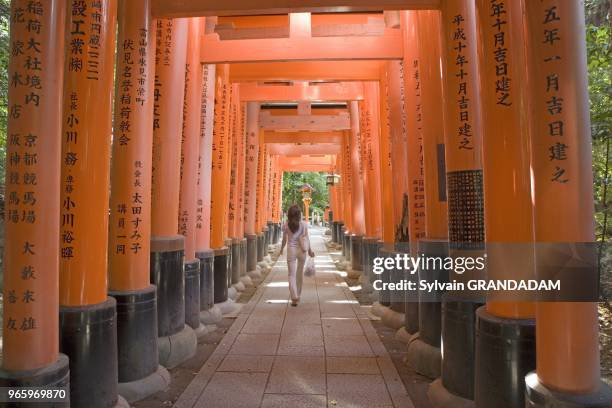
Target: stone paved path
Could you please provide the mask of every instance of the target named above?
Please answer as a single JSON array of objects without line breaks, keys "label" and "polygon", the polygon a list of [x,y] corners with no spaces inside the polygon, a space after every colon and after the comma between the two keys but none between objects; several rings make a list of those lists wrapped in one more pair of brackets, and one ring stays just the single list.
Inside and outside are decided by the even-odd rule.
[{"label": "stone paved path", "polygon": [[207,407],[222,408],[271,408],[275,407],[308,408],[328,407],[333,408],[408,408],[413,407],[394,365],[362,308],[355,299],[325,249],[321,228],[312,227],[311,238],[316,257],[317,274],[315,278],[305,277],[301,302],[298,307],[289,307],[286,260],[282,256],[253,297],[242,309],[223,340],[175,404],[177,408]]}]

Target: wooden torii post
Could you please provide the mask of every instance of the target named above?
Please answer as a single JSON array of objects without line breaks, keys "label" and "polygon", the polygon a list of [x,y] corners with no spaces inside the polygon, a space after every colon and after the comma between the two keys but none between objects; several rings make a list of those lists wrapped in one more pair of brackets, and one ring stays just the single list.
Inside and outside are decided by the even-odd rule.
[{"label": "wooden torii post", "polygon": [[[446,185],[448,201],[448,225],[450,256],[482,256],[484,249],[484,213],[482,187],[482,165],[481,161],[482,137],[481,107],[479,89],[479,71],[477,47],[477,26],[475,3],[470,1],[443,2],[442,15],[442,36],[445,85],[445,139]],[[474,362],[475,310],[483,300],[481,294],[465,291],[447,292],[443,295],[442,316],[442,340],[444,349],[441,378],[432,384],[430,395],[436,401],[442,398],[454,398],[456,405],[474,399]],[[474,274],[457,274],[454,270],[449,272],[453,279],[459,281],[480,278]]]},{"label": "wooden torii post", "polygon": [[[185,324],[185,292],[184,263],[185,237],[179,234],[178,224],[179,216],[181,142],[182,131],[186,56],[187,52],[188,19],[169,20],[157,20],[157,35],[161,44],[157,51],[162,53],[156,60],[153,125],[152,219],[151,236],[151,280],[157,287],[158,330],[160,353],[160,364],[171,368],[195,354],[196,336],[192,328]],[[190,346],[185,348],[174,347],[178,337]]]},{"label": "wooden torii post", "polygon": [[[481,66],[480,79],[482,92],[484,197],[485,209],[485,233],[487,244],[487,274],[489,279],[533,279],[535,275],[533,251],[533,225],[529,147],[529,123],[532,115],[529,107],[523,12],[524,2],[506,2],[502,17],[489,3],[479,1],[477,5],[479,12],[483,53],[479,62]],[[475,349],[475,404],[486,406],[502,400],[513,406],[524,405],[525,375],[535,368],[535,311],[533,302],[518,301],[519,296],[513,293],[488,295],[486,306],[477,309],[477,331]],[[507,54],[502,57],[497,56],[500,48],[507,49]],[[508,88],[496,86],[510,80]],[[513,354],[512,360],[500,356]],[[499,27],[496,22],[504,20],[505,24]],[[498,41],[503,36],[503,45]]]},{"label": "wooden torii post", "polygon": [[[411,184],[410,206],[412,218],[414,212],[424,212],[425,236],[419,239],[417,245],[417,253],[427,256],[448,256],[448,246],[447,194],[446,185],[444,126],[444,114],[440,112],[439,105],[443,97],[442,71],[439,63],[441,54],[440,12],[435,11],[402,12],[402,22],[407,30],[414,31],[411,37],[417,43],[405,55],[405,66],[411,67],[404,72],[407,94],[407,115],[414,115],[414,126],[420,127],[422,140],[419,144],[417,132],[409,132],[409,156],[418,161],[422,161],[422,183],[417,177]],[[441,290],[429,295],[424,295],[419,299],[418,318],[419,337],[408,347],[408,359],[418,372],[430,378],[436,378],[440,376],[442,354],[441,345]],[[418,278],[430,281],[447,279],[447,273],[441,269],[427,272],[419,271]],[[427,350],[427,358],[422,358],[423,350]],[[419,208],[414,203],[420,201],[423,206]],[[418,154],[420,149],[422,144],[422,155]],[[421,121],[417,122],[419,114]]]},{"label": "wooden torii post", "polygon": [[[561,259],[567,257],[582,264],[579,281],[590,279],[596,283],[597,269],[595,262],[593,209],[592,200],[591,140],[590,136],[584,17],[583,3],[548,0],[541,2],[525,2],[525,22],[528,65],[529,95],[533,116],[530,126],[534,229],[536,245],[536,272],[540,274],[552,267],[555,272],[563,268]],[[536,371],[526,376],[526,399],[531,405],[564,404],[578,399],[583,406],[609,406],[612,400],[612,390],[600,380],[597,304],[592,302],[542,302],[536,304]],[[548,256],[551,252],[566,255],[553,257],[552,264]],[[597,296],[593,290],[588,300],[596,301]],[[576,253],[575,248],[580,248],[582,256]]]},{"label": "wooden torii post", "polygon": [[[151,190],[155,65],[155,24],[151,17],[150,2],[138,2],[120,1],[118,9],[118,36],[117,81],[115,97],[114,120],[115,124],[112,151],[109,244],[109,293],[117,303],[118,393],[133,402],[162,389],[168,384],[170,376],[166,369],[159,365],[157,337],[158,325],[156,308],[157,292],[150,279],[151,237]],[[145,391],[133,385],[142,380],[156,384]],[[136,51],[140,58],[134,58]]]},{"label": "wooden torii post", "polygon": [[185,323],[195,331],[197,336],[205,335],[205,329],[200,322],[200,277],[201,272],[200,259],[196,256],[197,246],[196,230],[197,208],[199,154],[201,131],[203,67],[200,61],[199,36],[204,30],[205,18],[191,18],[188,22],[186,59],[185,66],[185,91],[183,109],[182,137],[180,163],[180,180],[178,226],[178,233],[184,237],[184,279]]},{"label": "wooden torii post", "polygon": [[[3,355],[0,373],[0,385],[4,387],[21,387],[26,386],[57,387],[70,385],[68,357],[59,352],[59,295],[60,219],[60,154],[63,137],[62,94],[64,35],[66,3],[62,1],[50,1],[36,9],[27,9],[27,1],[13,1],[9,13],[22,18],[11,18],[11,44],[25,44],[32,40],[37,48],[11,55],[8,68],[9,77],[24,77],[35,68],[39,71],[39,90],[31,90],[27,84],[18,84],[8,88],[9,105],[5,197],[5,235],[3,287]],[[27,19],[36,19],[42,26],[40,33],[30,33],[27,28]],[[36,57],[39,67],[25,64]],[[36,182],[24,182],[32,179],[36,176]]]},{"label": "wooden torii post", "polygon": [[214,251],[214,304],[224,304],[228,299],[228,277],[231,267],[231,261],[229,249],[226,245],[224,232],[225,214],[228,208],[229,170],[229,153],[230,131],[229,124],[230,112],[231,84],[229,84],[229,67],[226,63],[216,67],[214,122],[212,152],[211,199],[211,247]]},{"label": "wooden torii post", "polygon": [[216,74],[216,64],[203,64],[201,101],[202,107],[199,146],[199,157],[197,179],[196,217],[195,221],[196,237],[196,256],[200,261],[200,322],[205,325],[215,325],[223,318],[221,312],[214,304],[214,251],[211,245],[211,201],[213,138]]},{"label": "wooden torii post", "polygon": [[[260,107],[258,102],[247,102],[246,123],[247,142],[246,151],[245,186],[244,202],[245,214],[245,236],[247,240],[247,273],[253,278],[262,277],[257,268],[257,260],[258,256],[256,216],[257,209],[258,181],[258,159],[260,147],[259,113]],[[241,87],[241,96],[244,95],[244,91]]]}]

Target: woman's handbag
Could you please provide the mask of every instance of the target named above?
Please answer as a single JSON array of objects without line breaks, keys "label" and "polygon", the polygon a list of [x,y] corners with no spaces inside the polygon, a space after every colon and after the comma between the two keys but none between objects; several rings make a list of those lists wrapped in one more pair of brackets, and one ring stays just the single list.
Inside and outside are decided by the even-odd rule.
[{"label": "woman's handbag", "polygon": [[305,265],[304,271],[304,275],[308,277],[312,277],[315,275],[316,271],[315,267],[314,258],[312,257],[308,257],[308,258]]}]

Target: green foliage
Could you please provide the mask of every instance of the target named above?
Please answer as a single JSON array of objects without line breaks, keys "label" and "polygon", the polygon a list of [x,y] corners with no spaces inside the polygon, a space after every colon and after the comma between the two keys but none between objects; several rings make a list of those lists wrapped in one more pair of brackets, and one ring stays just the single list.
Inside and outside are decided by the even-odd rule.
[{"label": "green foliage", "polygon": [[610,147],[610,138],[612,134],[612,52],[611,47],[612,31],[609,18],[609,2],[600,0],[591,0],[586,3],[586,19],[587,59],[589,75],[589,87],[591,126],[591,131],[593,151],[594,196],[596,212],[596,227],[597,237],[612,243],[612,229],[610,225],[612,220],[609,213],[612,202],[612,192],[608,191],[611,176],[610,172],[612,165],[609,158],[612,151]]},{"label": "green foliage", "polygon": [[308,172],[285,172],[283,176],[282,205],[283,212],[286,212],[291,205],[298,204],[304,213],[304,208],[302,200],[302,194],[300,190],[304,184],[309,184],[313,189],[312,196],[312,200],[309,206],[311,215],[314,209],[321,214],[324,212],[325,207],[329,205],[328,189],[326,183],[326,173]]}]

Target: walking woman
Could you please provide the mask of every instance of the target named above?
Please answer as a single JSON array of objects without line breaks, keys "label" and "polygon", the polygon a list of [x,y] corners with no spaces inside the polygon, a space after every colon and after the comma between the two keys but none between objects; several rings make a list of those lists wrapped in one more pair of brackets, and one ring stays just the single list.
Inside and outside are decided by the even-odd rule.
[{"label": "walking woman", "polygon": [[304,266],[307,252],[310,257],[314,257],[314,253],[310,247],[310,242],[307,224],[301,220],[301,211],[297,205],[292,205],[287,212],[287,221],[283,226],[283,238],[280,253],[281,256],[286,245],[288,249],[287,257],[289,289],[290,293],[292,306],[297,306],[300,299],[303,277]]}]

